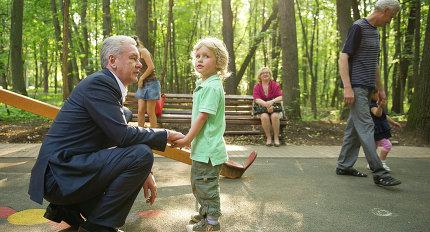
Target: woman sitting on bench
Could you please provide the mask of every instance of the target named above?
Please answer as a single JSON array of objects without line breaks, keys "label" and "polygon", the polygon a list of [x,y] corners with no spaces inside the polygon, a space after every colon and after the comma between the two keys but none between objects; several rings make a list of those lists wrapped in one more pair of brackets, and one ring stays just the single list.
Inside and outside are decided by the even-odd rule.
[{"label": "woman sitting on bench", "polygon": [[[260,116],[263,129],[266,136],[266,146],[271,146],[273,145],[277,147],[280,146],[279,136],[280,126],[280,119],[282,116],[282,107],[280,103],[282,100],[282,91],[280,86],[277,82],[272,79],[272,74],[271,70],[267,67],[263,67],[258,71],[257,76],[259,82],[254,87],[253,92],[253,96],[255,104],[254,107],[254,113]],[[272,143],[271,128],[273,129],[273,141]]]}]

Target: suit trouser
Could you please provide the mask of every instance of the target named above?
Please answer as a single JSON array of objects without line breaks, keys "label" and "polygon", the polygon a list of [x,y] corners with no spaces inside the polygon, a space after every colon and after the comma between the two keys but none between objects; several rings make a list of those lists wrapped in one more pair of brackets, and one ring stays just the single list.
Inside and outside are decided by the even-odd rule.
[{"label": "suit trouser", "polygon": [[115,228],[124,225],[127,216],[137,196],[152,168],[154,158],[151,149],[146,145],[140,144],[124,148],[118,148],[106,149],[96,152],[101,153],[106,157],[105,164],[96,177],[77,191],[67,196],[63,196],[49,168],[45,177],[45,199],[54,204],[63,205],[78,211],[90,222],[96,224]]},{"label": "suit trouser", "polygon": [[193,159],[191,170],[191,183],[192,191],[196,199],[200,205],[199,214],[205,216],[209,215],[214,218],[218,219],[221,215],[220,200],[219,176],[221,169],[221,165],[212,166],[211,162],[206,163],[195,161]]},{"label": "suit trouser", "polygon": [[353,88],[355,100],[350,108],[350,112],[344,134],[343,144],[338,159],[337,168],[345,170],[353,167],[358,157],[360,146],[362,146],[368,163],[373,172],[374,176],[383,177],[389,175],[387,171],[383,167],[377,153],[374,137],[374,124],[370,112],[369,102],[370,94],[370,90],[363,88]]}]

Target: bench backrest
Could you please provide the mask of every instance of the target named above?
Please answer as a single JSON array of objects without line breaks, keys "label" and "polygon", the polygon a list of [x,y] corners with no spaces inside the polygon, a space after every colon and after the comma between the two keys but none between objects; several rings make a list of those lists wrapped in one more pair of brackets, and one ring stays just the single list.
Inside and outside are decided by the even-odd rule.
[{"label": "bench backrest", "polygon": [[[192,104],[192,94],[166,94],[165,93],[166,97],[163,109],[163,114],[191,114]],[[253,100],[252,96],[248,95],[225,95],[226,103],[226,115],[252,115],[252,108]],[[137,100],[134,93],[128,93],[125,104],[133,113],[137,113]]]}]

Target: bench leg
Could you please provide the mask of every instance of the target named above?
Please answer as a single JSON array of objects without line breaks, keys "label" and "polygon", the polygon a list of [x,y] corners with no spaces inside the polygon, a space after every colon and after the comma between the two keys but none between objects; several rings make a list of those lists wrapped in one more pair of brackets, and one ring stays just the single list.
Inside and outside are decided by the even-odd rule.
[{"label": "bench leg", "polygon": [[286,145],[286,130],[285,132],[286,125],[280,125],[280,133],[279,137],[280,141],[280,144],[285,145]]}]

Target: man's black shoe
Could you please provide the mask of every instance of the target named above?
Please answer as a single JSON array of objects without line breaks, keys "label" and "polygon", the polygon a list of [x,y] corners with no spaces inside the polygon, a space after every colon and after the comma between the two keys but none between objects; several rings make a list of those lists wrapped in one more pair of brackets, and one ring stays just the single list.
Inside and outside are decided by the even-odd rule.
[{"label": "man's black shoe", "polygon": [[50,203],[48,206],[44,215],[45,218],[52,221],[59,223],[62,221],[64,221],[72,227],[75,228],[79,228],[80,224],[84,222],[84,221],[79,212],[68,208],[67,206],[58,205]]},{"label": "man's black shoe", "polygon": [[401,181],[394,178],[390,176],[382,177],[380,177],[374,176],[374,183],[379,186],[395,186],[401,184]]},{"label": "man's black shoe", "polygon": [[338,168],[336,168],[336,174],[339,175],[347,175],[359,177],[367,177],[367,174],[360,172],[357,170],[353,168],[350,168],[345,170]]}]

